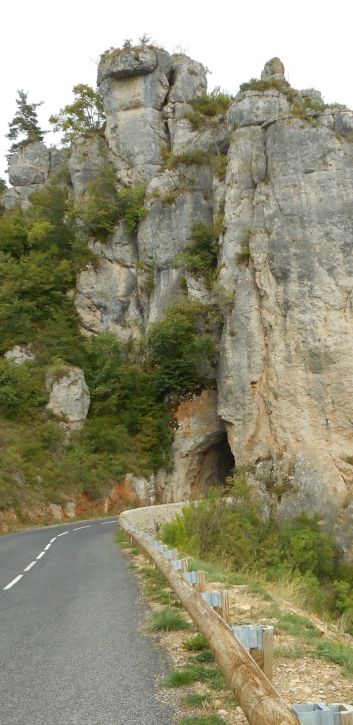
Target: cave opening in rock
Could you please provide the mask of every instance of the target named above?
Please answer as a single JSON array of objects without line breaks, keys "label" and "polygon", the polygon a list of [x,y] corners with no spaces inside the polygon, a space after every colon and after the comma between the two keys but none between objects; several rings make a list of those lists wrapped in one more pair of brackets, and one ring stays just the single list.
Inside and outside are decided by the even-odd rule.
[{"label": "cave opening in rock", "polygon": [[205,495],[211,487],[219,487],[224,485],[228,476],[232,474],[235,463],[234,457],[231,450],[226,433],[225,432],[221,439],[204,451],[200,466],[192,487],[192,491],[193,495]]}]

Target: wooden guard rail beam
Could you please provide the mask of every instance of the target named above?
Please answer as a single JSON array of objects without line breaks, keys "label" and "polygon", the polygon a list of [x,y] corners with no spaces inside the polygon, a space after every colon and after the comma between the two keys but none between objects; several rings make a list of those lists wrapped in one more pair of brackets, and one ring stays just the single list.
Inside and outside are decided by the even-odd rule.
[{"label": "wooden guard rail beam", "polygon": [[251,725],[298,725],[299,721],[295,715],[284,702],[229,627],[214,610],[205,603],[199,593],[185,581],[181,573],[171,565],[170,561],[136,530],[129,523],[126,517],[129,512],[123,512],[118,520],[121,527],[128,535],[133,537],[137,544],[156,565],[160,569],[198,629],[208,642],[218,665],[229,684],[245,715]]}]

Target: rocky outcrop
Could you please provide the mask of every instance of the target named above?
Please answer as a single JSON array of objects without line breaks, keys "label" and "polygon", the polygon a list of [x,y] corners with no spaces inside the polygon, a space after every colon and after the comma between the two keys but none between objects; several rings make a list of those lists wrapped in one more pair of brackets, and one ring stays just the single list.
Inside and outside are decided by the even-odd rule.
[{"label": "rocky outcrop", "polygon": [[28,361],[32,361],[36,358],[30,345],[24,345],[20,346],[15,346],[4,354],[4,357],[10,361],[14,364],[19,365],[24,363]]},{"label": "rocky outcrop", "polygon": [[49,393],[49,401],[47,407],[48,411],[52,412],[57,417],[62,418],[64,423],[67,423],[69,430],[77,429],[81,428],[87,415],[90,403],[90,394],[84,378],[84,373],[80,368],[65,366],[59,366],[48,373],[46,379],[46,386]]},{"label": "rocky outcrop", "polygon": [[28,207],[30,195],[55,178],[61,167],[67,158],[67,150],[49,149],[41,142],[28,144],[9,157],[9,166],[8,171],[11,187],[5,190],[2,197],[2,203],[6,209],[10,209],[19,200],[23,208]]}]

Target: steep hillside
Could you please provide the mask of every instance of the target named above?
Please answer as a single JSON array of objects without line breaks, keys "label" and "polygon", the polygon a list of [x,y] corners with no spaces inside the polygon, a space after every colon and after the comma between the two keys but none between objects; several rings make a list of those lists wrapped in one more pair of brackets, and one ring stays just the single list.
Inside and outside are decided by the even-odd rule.
[{"label": "steep hillside", "polygon": [[[106,117],[105,127],[76,137],[67,151],[55,151],[35,141],[9,157],[10,188],[4,190],[1,229],[1,352],[22,346],[15,363],[8,358],[1,363],[4,467],[1,504],[8,508],[32,495],[58,505],[81,495],[105,499],[117,483],[144,502],[181,500],[223,483],[234,465],[243,470],[262,496],[264,507],[284,519],[302,511],[325,513],[326,524],[346,548],[350,546],[351,488],[353,473],[352,405],[350,392],[352,348],[352,246],[353,113],[337,104],[327,107],[316,89],[297,91],[286,82],[282,62],[277,57],[267,63],[260,79],[243,84],[235,99],[218,90],[208,95],[205,68],[185,55],[170,56],[166,51],[150,46],[111,50],[101,57],[97,81]],[[13,402],[15,386],[24,391],[20,403]],[[86,423],[87,399],[86,382],[92,399]],[[49,428],[56,443],[48,444]]]}]

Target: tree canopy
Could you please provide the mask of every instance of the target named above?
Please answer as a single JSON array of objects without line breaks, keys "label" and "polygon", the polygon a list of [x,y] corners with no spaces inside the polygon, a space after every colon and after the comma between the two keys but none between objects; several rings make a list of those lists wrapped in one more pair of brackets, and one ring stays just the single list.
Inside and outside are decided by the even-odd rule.
[{"label": "tree canopy", "polygon": [[79,84],[73,87],[74,103],[67,105],[56,114],[50,117],[49,121],[54,127],[54,131],[63,133],[62,140],[62,144],[69,145],[80,135],[99,131],[104,126],[105,120],[104,110],[102,101],[98,91],[85,84]]},{"label": "tree canopy", "polygon": [[13,142],[9,150],[10,154],[31,143],[43,141],[44,135],[48,131],[43,131],[38,124],[37,109],[44,102],[34,103],[28,103],[28,94],[22,90],[17,90],[18,96],[16,100],[17,110],[13,119],[9,124],[9,133],[5,135]]}]

